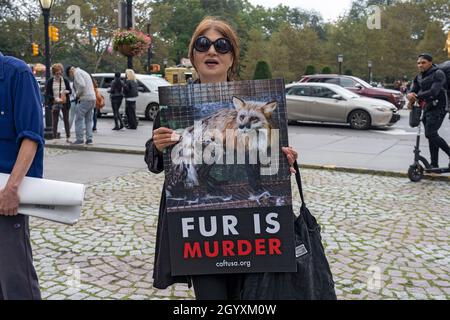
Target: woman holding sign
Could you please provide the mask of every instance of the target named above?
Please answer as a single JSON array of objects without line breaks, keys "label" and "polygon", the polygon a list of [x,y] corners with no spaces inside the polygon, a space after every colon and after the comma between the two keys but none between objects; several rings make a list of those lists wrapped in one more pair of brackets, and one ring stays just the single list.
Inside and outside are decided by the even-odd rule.
[{"label": "woman holding sign", "polygon": [[[191,40],[189,54],[192,64],[196,70],[199,77],[196,83],[219,83],[234,80],[237,71],[240,51],[238,44],[238,38],[235,31],[225,22],[215,18],[207,17],[197,27]],[[160,206],[154,269],[154,287],[164,289],[175,283],[193,283],[196,298],[200,300],[235,300],[240,298],[241,286],[243,278],[241,274],[203,275],[187,277],[178,277],[172,276],[170,260],[168,226],[166,214],[166,195],[163,190]],[[158,173],[164,171],[163,158],[163,149],[175,145],[178,141],[177,136],[172,129],[160,126],[160,115],[158,114],[154,123],[153,137],[146,143],[146,155],[145,159],[151,172]],[[297,152],[291,147],[284,147],[283,151],[288,159],[291,173],[296,173],[292,166],[297,158]]]}]

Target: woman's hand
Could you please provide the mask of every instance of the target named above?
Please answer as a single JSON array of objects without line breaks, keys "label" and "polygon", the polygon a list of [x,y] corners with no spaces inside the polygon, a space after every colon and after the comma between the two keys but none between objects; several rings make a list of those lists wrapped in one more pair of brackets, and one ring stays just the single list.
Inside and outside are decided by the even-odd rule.
[{"label": "woman's hand", "polygon": [[173,130],[169,128],[163,127],[161,127],[153,131],[153,140],[154,144],[158,151],[162,152],[165,148],[173,145],[179,142],[180,138],[180,135],[178,134]]},{"label": "woman's hand", "polygon": [[295,149],[290,146],[288,147],[283,147],[282,150],[285,154],[287,157],[290,167],[290,172],[295,175],[296,171],[293,167],[294,162],[297,160],[298,156],[298,154]]},{"label": "woman's hand", "polygon": [[407,98],[411,104],[414,104],[416,102],[417,98],[417,94],[413,92],[408,94],[407,93]]}]

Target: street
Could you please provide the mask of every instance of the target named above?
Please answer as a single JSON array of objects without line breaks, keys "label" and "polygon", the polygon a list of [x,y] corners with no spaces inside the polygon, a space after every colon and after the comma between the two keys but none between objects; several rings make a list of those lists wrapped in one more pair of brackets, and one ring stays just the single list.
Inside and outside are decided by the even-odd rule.
[{"label": "street", "polygon": [[[344,125],[334,125],[303,123],[288,126],[290,144],[300,152],[300,164],[318,166],[366,169],[400,173],[405,173],[414,160],[413,152],[416,138],[417,128],[409,128],[409,110],[400,110],[401,120],[393,126],[388,128],[378,128],[365,131],[354,130]],[[130,130],[112,131],[113,125],[113,119],[106,117],[98,120],[98,131],[94,136],[94,144],[90,149],[94,148],[105,151],[143,153],[145,149],[145,143],[151,136],[153,122],[141,120],[137,131]],[[447,115],[440,130],[440,135],[450,143],[450,122]],[[421,146],[422,155],[429,159],[429,153],[428,142],[424,135],[423,127],[422,125]],[[70,148],[64,139],[47,141],[47,145],[65,148]],[[441,150],[440,155],[440,163],[442,167],[448,165],[448,158]],[[60,132],[64,131],[60,122]]]}]

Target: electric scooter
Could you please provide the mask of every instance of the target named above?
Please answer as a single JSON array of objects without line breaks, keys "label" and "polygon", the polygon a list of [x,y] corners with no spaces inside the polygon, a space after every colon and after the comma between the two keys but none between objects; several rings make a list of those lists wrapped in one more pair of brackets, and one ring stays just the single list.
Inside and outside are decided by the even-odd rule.
[{"label": "electric scooter", "polygon": [[425,173],[432,173],[437,174],[450,173],[450,167],[440,168],[432,168],[430,164],[424,157],[420,155],[421,151],[420,150],[421,129],[422,125],[421,125],[423,117],[423,111],[421,114],[419,125],[417,126],[418,130],[417,131],[416,144],[414,150],[414,163],[410,167],[408,171],[408,175],[409,179],[413,182],[419,182],[423,177]]}]

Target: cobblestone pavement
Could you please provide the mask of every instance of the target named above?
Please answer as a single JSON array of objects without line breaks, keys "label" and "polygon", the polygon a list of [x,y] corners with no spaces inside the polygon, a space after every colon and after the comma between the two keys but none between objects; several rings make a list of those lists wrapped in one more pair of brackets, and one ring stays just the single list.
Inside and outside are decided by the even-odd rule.
[{"label": "cobblestone pavement", "polygon": [[[450,299],[450,186],[449,182],[429,181],[413,184],[406,178],[387,177],[327,171],[303,170],[307,205],[321,224],[324,244],[336,284],[338,299]],[[184,285],[175,285],[165,290],[157,290],[152,287],[152,273],[158,209],[164,175],[155,175],[142,170],[123,176],[110,178],[89,185],[81,221],[76,226],[70,227],[37,219],[31,219],[31,234],[36,268],[39,275],[43,298],[49,299],[194,299],[193,291]],[[59,156],[58,152],[48,151],[46,156]],[[298,192],[294,189],[294,199],[299,199]],[[299,204],[296,200],[294,209],[298,212]]]}]

